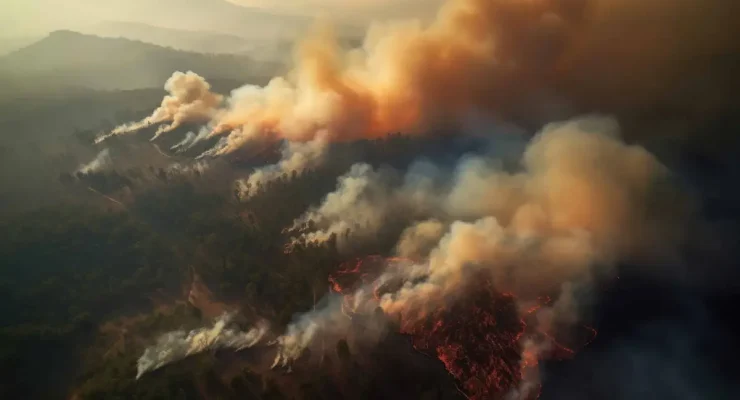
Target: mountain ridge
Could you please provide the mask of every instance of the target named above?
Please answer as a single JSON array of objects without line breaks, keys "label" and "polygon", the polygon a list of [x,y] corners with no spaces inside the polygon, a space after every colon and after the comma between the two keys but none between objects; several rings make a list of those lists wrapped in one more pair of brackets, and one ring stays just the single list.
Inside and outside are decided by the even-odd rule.
[{"label": "mountain ridge", "polygon": [[258,62],[244,55],[206,54],[178,50],[140,41],[123,38],[104,38],[68,30],[59,30],[30,45],[14,51],[0,58],[0,77],[11,80],[33,81],[37,84],[58,86],[59,83],[99,90],[120,90],[161,87],[169,76],[177,70],[191,70],[209,79],[237,80],[246,83],[264,83],[279,66],[270,63]]}]

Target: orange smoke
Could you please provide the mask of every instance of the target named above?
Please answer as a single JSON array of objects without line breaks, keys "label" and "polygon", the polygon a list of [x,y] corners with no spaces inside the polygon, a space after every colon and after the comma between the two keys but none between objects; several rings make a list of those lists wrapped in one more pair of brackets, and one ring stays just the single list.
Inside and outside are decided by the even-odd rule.
[{"label": "orange smoke", "polygon": [[[318,132],[327,132],[333,141],[377,137],[395,131],[413,132],[433,125],[451,123],[473,109],[492,110],[505,105],[515,91],[508,87],[512,82],[539,81],[548,75],[543,73],[556,64],[557,57],[544,56],[559,40],[564,19],[554,1],[451,0],[440,11],[436,20],[426,28],[417,22],[376,25],[369,30],[362,48],[344,52],[329,28],[323,28],[299,46],[296,69],[286,78],[274,78],[265,88],[247,87],[237,90],[232,97],[230,107],[216,118],[213,135],[230,132],[227,143],[220,152],[230,152],[253,137],[266,134],[297,141],[312,140]],[[537,69],[531,68],[533,57],[537,58]]]},{"label": "orange smoke", "polygon": [[[625,108],[640,109],[657,104],[676,104],[675,96],[665,96],[676,81],[666,77],[682,75],[689,81],[692,71],[685,60],[724,52],[736,45],[729,34],[717,27],[730,27],[716,5],[692,0],[679,0],[671,8],[637,1],[589,0],[447,0],[430,26],[415,22],[377,24],[369,28],[362,48],[346,51],[342,50],[330,29],[322,28],[298,47],[295,71],[286,77],[276,78],[264,88],[246,87],[235,92],[229,108],[214,119],[214,135],[229,133],[228,142],[218,152],[227,154],[257,136],[268,135],[295,141],[308,141],[320,133],[335,141],[377,137],[393,132],[413,133],[457,124],[471,112],[507,117],[524,114],[547,120],[569,117],[550,110],[540,99],[555,92],[565,107],[621,111]],[[666,78],[655,74],[656,70],[665,71]],[[687,83],[683,90],[692,90]],[[691,13],[698,7],[702,12]]]},{"label": "orange smoke", "polygon": [[[352,228],[339,243],[339,248],[370,240],[388,223],[404,223],[406,227],[397,243],[398,255],[422,261],[401,264],[366,277],[360,268],[343,272],[359,274],[365,285],[348,293],[335,278],[331,283],[354,313],[380,308],[389,316],[399,317],[411,332],[444,310],[448,311],[475,298],[482,282],[490,282],[488,290],[516,295],[517,314],[536,335],[504,342],[522,346],[520,357],[522,376],[504,380],[518,383],[519,398],[527,399],[539,386],[535,361],[554,356],[553,351],[571,351],[558,344],[553,335],[577,326],[584,294],[579,291],[592,288],[597,280],[613,276],[620,261],[670,258],[681,244],[688,212],[679,191],[672,186],[669,171],[645,149],[620,141],[618,125],[611,119],[594,117],[548,125],[532,140],[522,156],[522,170],[516,174],[495,167],[491,160],[466,158],[458,167],[454,180],[443,185],[397,185],[367,165],[354,165],[348,174],[339,178],[337,190],[327,195],[320,206],[312,208],[295,222],[293,228],[309,227],[290,243],[321,241]],[[339,307],[308,314],[284,336],[292,344],[281,352],[278,362],[289,363],[319,334],[337,334],[336,321]],[[448,367],[464,357],[445,341],[421,347],[454,350],[441,356]],[[477,379],[489,380],[490,375],[474,373]],[[502,387],[498,382],[486,387]]]},{"label": "orange smoke", "polygon": [[[186,101],[165,105],[142,125],[126,125],[126,132],[154,123],[175,122],[160,133],[172,130],[181,120],[207,116],[212,136],[227,136],[209,155],[229,154],[254,139],[267,138],[308,142],[320,134],[332,141],[378,137],[396,131],[411,133],[456,125],[471,112],[507,117],[525,116],[543,122],[570,117],[573,111],[622,111],[629,109],[638,112],[654,105],[696,107],[696,96],[708,96],[701,110],[723,103],[726,76],[717,77],[715,86],[696,88],[693,83],[708,73],[696,70],[696,64],[706,65],[737,46],[732,34],[737,29],[716,0],[677,0],[670,5],[632,0],[447,0],[430,25],[416,21],[376,24],[368,30],[363,45],[358,49],[343,50],[330,27],[322,27],[298,46],[294,70],[285,77],[276,77],[263,87],[248,85],[234,91],[224,109],[210,101],[205,113],[180,112],[178,107],[190,107]],[[680,97],[676,95],[676,80],[682,81]],[[687,62],[698,57],[708,62]]]}]

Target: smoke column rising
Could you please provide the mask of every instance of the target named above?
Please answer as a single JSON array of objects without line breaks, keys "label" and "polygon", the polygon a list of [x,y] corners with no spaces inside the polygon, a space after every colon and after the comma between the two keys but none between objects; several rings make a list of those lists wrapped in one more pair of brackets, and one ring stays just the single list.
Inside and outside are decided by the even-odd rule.
[{"label": "smoke column rising", "polygon": [[225,349],[241,350],[258,344],[264,337],[269,329],[265,322],[258,322],[256,326],[246,332],[241,332],[227,327],[234,317],[229,314],[224,314],[216,320],[211,328],[200,328],[189,332],[181,331],[170,332],[160,336],[156,344],[146,349],[137,362],[138,369],[136,379],[149,372],[199,353],[210,350]]},{"label": "smoke column rising", "polygon": [[279,163],[259,168],[255,171],[245,180],[237,180],[236,185],[242,198],[248,198],[252,196],[258,188],[278,179],[284,174],[300,173],[306,169],[315,167],[322,163],[325,156],[328,144],[324,137],[320,136],[308,142],[285,142],[282,149],[281,160]]},{"label": "smoke column rising", "polygon": [[341,49],[331,29],[323,26],[299,45],[293,74],[273,79],[266,87],[247,86],[234,92],[225,111],[215,118],[213,134],[228,134],[228,144],[218,152],[224,154],[235,150],[258,136],[273,135],[293,141],[311,140],[320,132],[327,132],[330,140],[345,140],[379,137],[393,131],[416,132],[445,120],[461,118],[473,108],[490,109],[496,102],[509,96],[497,88],[517,70],[506,63],[529,61],[508,41],[529,47],[548,46],[549,37],[542,38],[543,43],[529,43],[539,31],[547,35],[559,35],[564,16],[559,14],[556,6],[550,1],[526,2],[467,0],[450,0],[440,11],[436,20],[428,27],[416,22],[375,25],[368,32],[362,47],[348,51]]},{"label": "smoke column rising", "polygon": [[87,164],[82,165],[78,168],[78,172],[80,172],[84,174],[88,174],[93,172],[97,172],[106,167],[112,164],[112,160],[109,149],[105,149],[101,150],[95,158]]},{"label": "smoke column rising", "polygon": [[169,148],[177,153],[181,153],[190,149],[197,144],[208,137],[209,132],[208,129],[203,127],[199,131],[197,135],[193,132],[188,132],[185,137],[179,142],[172,146],[173,147]]},{"label": "smoke column rising", "polygon": [[[735,48],[736,27],[726,2],[718,0],[679,0],[669,3],[626,0],[447,0],[429,25],[416,20],[374,24],[368,29],[362,47],[343,49],[330,26],[320,26],[298,44],[291,73],[275,77],[266,86],[246,85],[233,91],[226,100],[210,91],[210,85],[197,74],[176,72],[164,87],[170,92],[155,111],[144,120],[123,125],[96,141],[161,123],[153,139],[187,122],[202,123],[205,130],[195,137],[188,135],[174,150],[181,151],[206,138],[221,137],[217,144],[198,158],[228,155],[247,146],[282,141],[308,143],[319,138],[328,142],[375,138],[394,132],[419,134],[448,129],[458,133],[472,114],[503,119],[519,119],[536,124],[571,117],[582,111],[604,110],[638,115],[649,109],[679,110],[679,116],[702,116],[721,111],[729,99],[735,99],[724,75],[718,76],[710,89],[696,83],[716,74],[696,70],[696,64],[711,65]],[[268,181],[285,166],[299,160],[288,150],[280,163],[260,171],[245,181]],[[308,157],[314,165],[322,162],[323,157]],[[236,182],[241,191],[248,194],[245,182]],[[707,60],[694,64],[685,60]]]},{"label": "smoke column rising", "polygon": [[[355,234],[374,233],[379,229],[382,222],[387,216],[391,195],[381,174],[373,170],[369,164],[354,164],[349,172],[339,178],[336,191],[328,194],[323,202],[319,207],[309,210],[302,216],[295,221],[289,231],[305,231],[309,226],[309,221],[313,222],[319,229],[315,231],[304,232],[298,237],[293,239],[294,244],[301,242],[326,242],[333,233],[340,238],[347,229],[355,229]],[[339,246],[343,247],[344,243],[340,241]]]},{"label": "smoke column rising", "polygon": [[211,119],[222,100],[222,96],[211,92],[209,83],[199,75],[191,71],[185,73],[177,71],[166,82],[164,88],[170,94],[165,96],[158,108],[153,111],[151,115],[140,121],[122,125],[107,134],[97,138],[96,143],[101,142],[112,136],[127,134],[157,124],[168,122],[170,125],[160,125],[152,139],[153,140],[165,133],[172,131],[186,122],[207,122]]},{"label": "smoke column rising", "polygon": [[[429,216],[410,222],[397,247],[401,254],[413,254],[424,261],[387,270],[374,284],[360,290],[351,298],[355,309],[368,311],[379,305],[389,315],[403,316],[404,323],[412,324],[466,296],[467,290],[485,276],[500,293],[513,293],[518,299],[523,317],[533,317],[543,336],[522,341],[522,359],[529,363],[519,397],[525,398],[537,384],[536,361],[547,357],[552,348],[551,333],[558,327],[572,327],[579,319],[579,292],[588,292],[597,276],[612,277],[617,261],[642,257],[661,257],[672,252],[681,239],[682,210],[676,206],[676,192],[666,189],[670,177],[666,168],[641,147],[625,145],[620,139],[618,125],[609,118],[587,118],[547,126],[531,141],[522,158],[522,172],[510,173],[491,167],[487,160],[467,160],[460,165],[455,178],[446,192],[429,191],[425,203],[442,206],[427,208]],[[403,214],[395,205],[393,192],[402,193],[408,188],[383,187],[384,196],[374,196],[375,202],[357,201],[357,193],[362,193],[365,181],[382,187],[383,180],[368,166],[355,166],[350,174],[342,178],[337,191],[329,195],[321,207],[306,214],[313,219],[332,218],[331,226],[352,226],[354,215],[379,215],[382,223]],[[289,344],[278,363],[286,364],[316,337],[318,323],[304,322],[290,327],[279,343]],[[392,281],[406,283],[376,300],[372,289]],[[524,313],[542,296],[552,296],[553,305],[540,307],[531,315]],[[306,235],[325,235],[325,230]],[[467,200],[467,207],[460,207],[463,199]],[[327,319],[324,310],[319,320]]]},{"label": "smoke column rising", "polygon": [[[682,0],[670,5],[647,2],[600,0],[448,0],[430,26],[416,21],[373,25],[360,49],[343,50],[329,28],[319,29],[298,47],[295,69],[286,77],[277,77],[264,87],[246,86],[233,91],[222,109],[218,101],[191,114],[186,100],[176,101],[171,113],[165,103],[145,121],[116,131],[125,132],[155,123],[171,122],[166,131],[186,120],[208,123],[209,137],[221,136],[219,143],[204,155],[227,155],[255,141],[282,140],[292,143],[309,143],[320,136],[331,142],[378,137],[396,131],[417,135],[433,128],[455,127],[472,112],[505,116],[538,109],[537,95],[556,89],[574,102],[594,102],[608,109],[623,107],[645,108],[660,101],[674,81],[654,74],[662,66],[673,72],[671,61],[688,59],[686,51],[710,56],[718,46],[706,46],[706,36],[694,35],[708,26],[694,23],[687,9],[703,14],[717,8],[694,0]],[[535,312],[539,330],[547,332],[561,325],[574,325],[578,319],[580,290],[591,288],[597,276],[609,276],[618,262],[635,258],[669,256],[682,238],[683,209],[671,198],[669,172],[646,150],[621,142],[615,121],[594,118],[547,126],[526,148],[519,173],[504,172],[489,159],[477,158],[461,161],[453,181],[418,186],[394,185],[368,166],[356,165],[319,207],[309,210],[293,227],[300,230],[313,220],[319,229],[303,233],[297,240],[322,240],[359,225],[363,234],[352,237],[363,241],[401,210],[415,211],[400,216],[407,228],[397,246],[399,252],[423,261],[388,271],[379,279],[407,281],[402,287],[376,300],[367,289],[354,294],[354,303],[369,309],[378,304],[388,313],[413,320],[462,297],[480,273],[490,278],[498,291],[515,293],[524,310],[541,295],[553,295],[556,302]],[[306,315],[278,340],[280,364],[288,364],[320,334],[340,334],[347,325],[321,322],[344,319],[339,306]],[[546,338],[522,342],[522,357],[529,364],[547,356],[550,344]],[[286,150],[282,164],[265,168],[247,180],[261,181],[285,170],[296,153]],[[524,397],[538,377],[529,374],[520,394]]]},{"label": "smoke column rising", "polygon": [[285,77],[276,77],[263,87],[248,85],[233,91],[224,108],[216,110],[221,98],[209,92],[209,85],[196,75],[177,73],[169,80],[166,88],[171,93],[151,116],[142,121],[117,128],[112,134],[126,133],[154,123],[173,122],[161,128],[160,133],[173,129],[185,120],[208,122],[214,127],[210,135],[226,135],[227,139],[212,155],[229,154],[252,140],[269,137],[294,141],[310,141],[318,135],[326,135],[330,141],[378,137],[397,131],[411,133],[442,124],[456,124],[475,109],[490,114],[503,113],[534,86],[547,84],[546,79],[566,53],[564,44],[572,37],[585,16],[585,7],[564,7],[561,1],[549,0],[520,1],[500,0],[448,0],[429,26],[416,21],[376,24],[369,29],[362,47],[349,50],[342,49],[331,28],[322,26],[298,45],[294,70]]}]

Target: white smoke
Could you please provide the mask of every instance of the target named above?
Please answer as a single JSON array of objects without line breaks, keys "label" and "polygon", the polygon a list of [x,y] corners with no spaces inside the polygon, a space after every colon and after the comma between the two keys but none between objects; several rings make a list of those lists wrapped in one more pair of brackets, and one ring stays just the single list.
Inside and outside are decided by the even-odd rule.
[{"label": "white smoke", "polygon": [[330,335],[336,332],[347,332],[351,323],[341,312],[341,303],[335,298],[330,298],[328,304],[320,310],[311,312],[303,315],[295,322],[287,327],[286,333],[278,338],[273,344],[277,346],[278,350],[272,366],[272,368],[279,366],[284,367],[288,366],[291,362],[300,357],[304,350],[308,348],[313,344],[317,335]]},{"label": "white smoke", "polygon": [[77,171],[86,174],[97,172],[111,165],[112,165],[113,161],[110,155],[110,151],[106,148],[99,152],[97,156],[93,160],[86,164],[80,166]]},{"label": "white smoke", "polygon": [[428,162],[416,162],[402,178],[396,171],[386,168],[375,170],[370,165],[362,163],[353,165],[349,172],[339,178],[336,190],[327,195],[320,206],[312,208],[294,221],[286,231],[299,234],[292,238],[289,247],[310,242],[323,243],[333,236],[337,237],[340,249],[344,249],[349,239],[346,234],[349,232],[352,236],[351,242],[359,242],[375,238],[391,216],[400,223],[405,221],[409,223],[414,220],[439,213],[443,205],[438,196],[442,179],[440,170]]},{"label": "white smoke", "polygon": [[172,131],[187,122],[208,122],[215,114],[222,100],[222,96],[211,92],[211,86],[204,78],[191,71],[185,73],[177,71],[166,81],[164,88],[170,94],[164,97],[159,107],[153,111],[151,115],[140,121],[121,125],[117,127],[110,132],[97,138],[94,142],[99,143],[112,136],[128,134],[156,124],[161,124],[155,133],[153,140],[165,133]]},{"label": "white smoke", "polygon": [[[301,240],[319,240],[347,229],[358,229],[364,233],[351,239],[360,241],[393,219],[407,224],[396,245],[397,254],[419,260],[386,268],[377,279],[347,296],[330,296],[326,305],[298,317],[275,342],[277,352],[273,366],[289,366],[309,348],[318,348],[319,338],[332,339],[350,336],[354,313],[369,314],[379,306],[387,315],[403,318],[404,324],[414,324],[430,314],[466,296],[468,289],[484,280],[492,283],[497,291],[515,294],[521,318],[530,319],[529,328],[545,334],[529,336],[520,343],[523,383],[511,393],[512,398],[525,398],[539,385],[538,361],[551,355],[556,327],[571,327],[579,321],[580,308],[578,290],[591,288],[597,276],[610,277],[618,260],[662,253],[675,247],[681,238],[682,209],[673,207],[677,194],[664,188],[669,171],[642,147],[625,145],[620,139],[617,124],[609,118],[586,118],[546,126],[530,143],[521,159],[521,171],[510,173],[491,159],[464,158],[447,184],[443,173],[427,163],[416,164],[400,181],[395,174],[376,170],[365,164],[358,164],[338,180],[337,190],[327,195],[322,204],[295,221],[294,230],[314,226],[316,230],[303,232]],[[246,348],[257,343],[266,335],[266,325],[259,325],[246,333],[226,329],[230,316],[223,316],[212,329],[167,333],[139,359],[139,375],[210,348]],[[387,327],[377,320],[357,341],[374,342]],[[541,296],[552,296],[554,302],[531,309]],[[384,294],[374,291],[385,286]]]},{"label": "white smoke", "polygon": [[184,359],[190,356],[210,350],[225,349],[232,349],[236,351],[255,346],[262,340],[268,331],[268,325],[263,321],[258,322],[255,326],[245,333],[228,327],[233,318],[233,314],[224,314],[216,320],[212,328],[201,328],[188,332],[181,330],[167,333],[161,336],[155,345],[147,348],[137,363],[137,380],[146,373],[153,371],[167,365]]},{"label": "white smoke", "polygon": [[338,237],[342,246],[343,234],[348,230],[352,230],[358,235],[372,234],[380,228],[387,216],[388,208],[384,206],[392,201],[389,197],[393,195],[389,190],[381,173],[374,171],[370,165],[364,164],[357,164],[352,166],[349,172],[338,179],[337,190],[327,195],[320,207],[309,210],[302,216],[295,221],[289,231],[300,231],[308,228],[310,224],[315,225],[318,229],[314,231],[304,232],[298,237],[293,239],[294,244],[301,242],[326,242],[333,234]]},{"label": "white smoke", "polygon": [[170,150],[176,151],[176,153],[181,153],[190,149],[197,144],[208,137],[209,132],[207,128],[204,127],[199,130],[197,135],[193,132],[188,132],[183,140],[182,140],[171,147]]},{"label": "white smoke", "polygon": [[[351,304],[346,304],[342,297],[337,295],[331,295],[325,301],[325,305],[301,316],[293,323],[288,326],[285,333],[270,343],[277,347],[277,352],[272,367],[290,367],[291,363],[300,357],[306,349],[315,347],[316,351],[320,351],[318,338],[322,338],[329,342],[341,339],[349,339],[346,334],[354,323],[349,313],[362,312],[368,314],[374,310],[363,307],[370,303],[355,302]],[[367,318],[362,321],[362,330],[354,332],[353,340],[348,342],[349,346],[376,341],[386,332],[388,327],[385,319],[373,318]]]},{"label": "white smoke", "polygon": [[291,175],[294,171],[299,173],[307,169],[316,167],[322,162],[325,155],[328,143],[325,137],[320,136],[313,140],[306,142],[285,142],[282,149],[281,161],[276,164],[263,167],[256,170],[245,180],[236,180],[236,185],[241,198],[248,198],[252,196],[258,188],[278,179],[284,174]]},{"label": "white smoke", "polygon": [[[328,195],[321,206],[306,213],[294,226],[305,226],[308,220],[314,221],[319,230],[302,234],[308,241],[358,225],[371,232],[392,220],[408,220],[408,227],[399,240],[397,251],[424,261],[388,269],[371,287],[379,287],[389,280],[406,283],[376,300],[371,290],[361,289],[350,298],[353,303],[366,310],[379,305],[387,314],[401,316],[409,323],[466,295],[466,289],[484,277],[490,280],[498,291],[516,294],[522,310],[528,309],[541,296],[550,296],[555,300],[551,306],[543,306],[530,316],[536,321],[532,328],[549,334],[522,343],[523,358],[536,360],[547,357],[552,346],[550,332],[557,326],[571,326],[578,321],[579,303],[574,291],[592,286],[596,273],[610,277],[618,260],[662,253],[678,245],[683,211],[670,205],[678,203],[675,192],[663,189],[669,173],[654,157],[642,148],[621,143],[616,122],[607,118],[585,118],[547,126],[530,143],[523,156],[521,172],[508,173],[490,159],[466,159],[460,164],[451,185],[443,185],[418,179],[408,179],[399,186],[366,165],[355,165],[348,174],[340,178],[337,190]],[[280,363],[287,364],[316,333],[311,322],[315,312],[305,316],[308,320],[292,326],[278,342],[285,348]],[[527,394],[538,378],[535,371],[527,371],[521,391]],[[408,214],[409,202],[420,212]]]},{"label": "white smoke", "polygon": [[201,175],[207,172],[211,167],[210,162],[201,160],[197,160],[186,163],[174,163],[166,167],[166,171],[168,175],[172,175],[176,174],[183,175],[197,174]]},{"label": "white smoke", "polygon": [[178,153],[183,151],[189,147],[195,140],[196,136],[196,134],[191,131],[192,132],[187,132],[186,135],[181,141],[170,147],[170,151],[171,150],[178,152]]}]

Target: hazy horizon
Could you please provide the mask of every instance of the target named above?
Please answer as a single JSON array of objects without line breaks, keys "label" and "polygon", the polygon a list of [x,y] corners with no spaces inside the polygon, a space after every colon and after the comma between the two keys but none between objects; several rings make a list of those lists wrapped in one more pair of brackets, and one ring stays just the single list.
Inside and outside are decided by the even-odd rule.
[{"label": "hazy horizon", "polygon": [[[249,21],[248,15],[261,19],[267,14],[287,18],[299,17],[309,21],[316,18],[330,18],[336,23],[362,26],[374,20],[378,20],[415,17],[426,18],[433,15],[442,1],[438,0],[392,0],[344,2],[337,0],[288,0],[278,4],[265,0],[97,0],[9,0],[0,19],[4,28],[0,37],[13,38],[45,35],[52,31],[65,29],[80,30],[105,22],[126,22],[139,23],[165,28],[238,34],[244,35],[244,32],[231,32],[244,22],[245,32],[249,25],[265,21]],[[226,15],[232,19],[225,24],[218,15]]]}]

